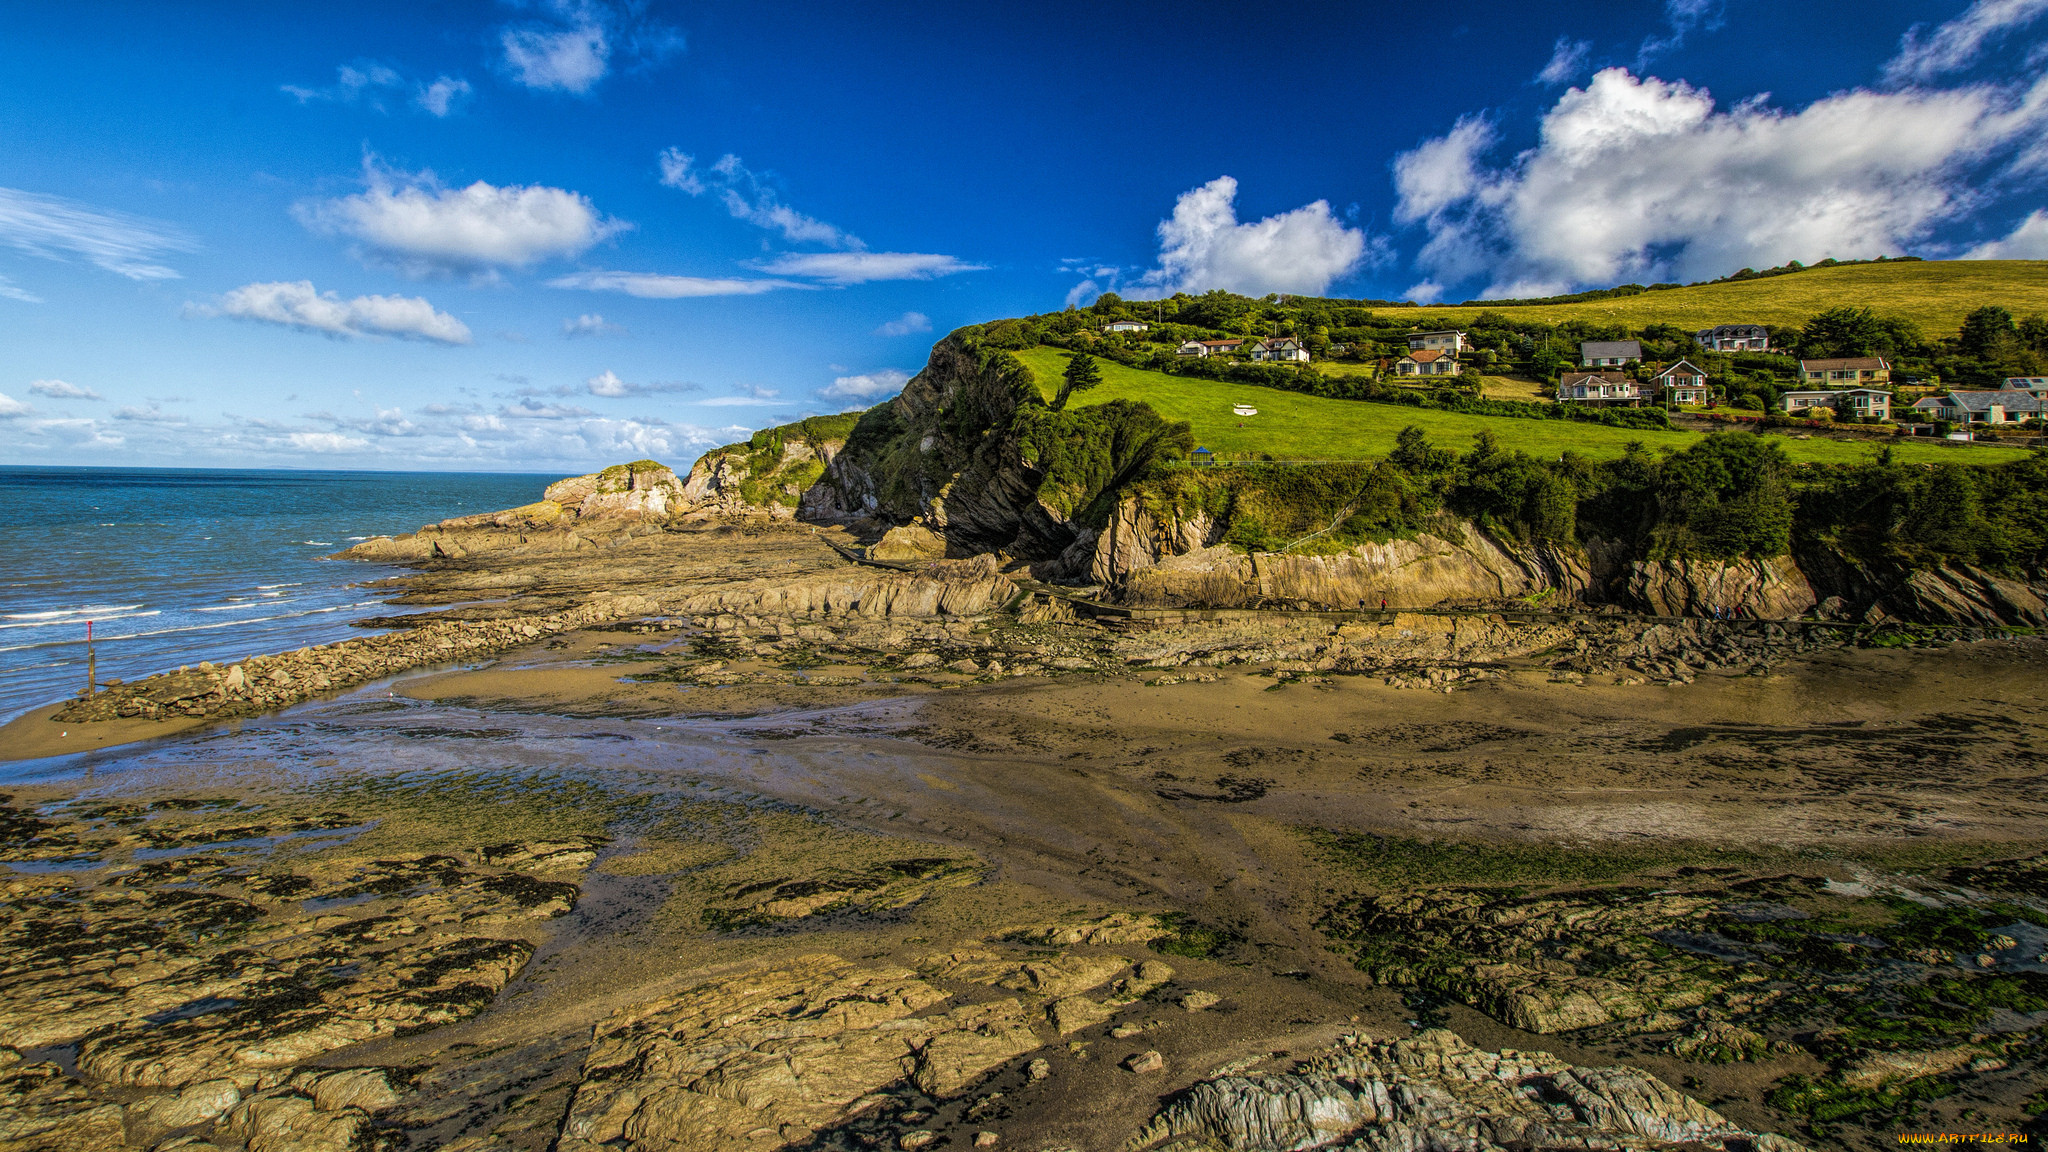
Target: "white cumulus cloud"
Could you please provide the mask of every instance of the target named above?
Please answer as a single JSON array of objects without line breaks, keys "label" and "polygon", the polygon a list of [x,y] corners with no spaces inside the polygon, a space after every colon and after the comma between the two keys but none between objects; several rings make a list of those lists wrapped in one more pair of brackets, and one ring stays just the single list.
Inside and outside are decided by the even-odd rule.
[{"label": "white cumulus cloud", "polygon": [[11,397],[4,393],[0,393],[0,419],[15,419],[31,414],[34,410],[29,404]]},{"label": "white cumulus cloud", "polygon": [[909,373],[894,369],[885,369],[869,373],[836,377],[831,385],[819,390],[818,395],[824,399],[855,400],[870,403],[899,392],[910,377]]},{"label": "white cumulus cloud", "polygon": [[471,343],[471,332],[459,319],[433,308],[425,298],[373,295],[343,299],[335,292],[318,293],[310,281],[253,283],[225,293],[217,305],[193,307],[195,315],[220,315],[318,332],[335,337],[398,337],[455,345]]},{"label": "white cumulus cloud", "polygon": [[480,180],[460,189],[443,187],[428,173],[402,178],[372,162],[365,163],[368,188],[360,194],[321,201],[304,201],[293,208],[300,222],[318,232],[349,237],[361,243],[375,257],[411,275],[476,274],[498,267],[525,267],[548,259],[577,256],[630,225],[602,215],[587,197],[572,191],[543,185],[495,186]]},{"label": "white cumulus cloud", "polygon": [[932,322],[927,315],[914,311],[908,311],[896,319],[882,324],[875,330],[876,334],[889,337],[897,337],[919,333],[926,333],[932,331]]},{"label": "white cumulus cloud", "polygon": [[642,298],[669,299],[737,295],[753,295],[781,289],[807,287],[801,284],[782,280],[737,278],[710,278],[635,272],[595,270],[563,276],[547,281],[549,287],[595,291],[615,291]]},{"label": "white cumulus cloud", "polygon": [[57,379],[43,379],[32,381],[28,388],[31,393],[59,399],[83,399],[96,401],[102,399],[101,395],[92,389]]},{"label": "white cumulus cloud", "polygon": [[935,254],[855,251],[819,253],[787,253],[759,264],[764,271],[779,275],[805,276],[837,286],[875,281],[926,280],[965,272],[984,270],[986,266],[968,263],[950,255]]},{"label": "white cumulus cloud", "polygon": [[[165,253],[196,250],[196,243],[174,226],[117,211],[95,208],[70,199],[0,187],[0,243],[37,257],[60,261],[76,255],[104,270],[133,280],[148,281],[179,278],[178,272],[158,262]],[[1,294],[31,302],[40,302],[25,292],[13,290]]]},{"label": "white cumulus cloud", "polygon": [[700,385],[684,382],[657,382],[643,383],[626,381],[609,369],[586,381],[585,390],[591,395],[606,398],[642,397],[652,395],[700,391]]},{"label": "white cumulus cloud", "polygon": [[1889,254],[1978,203],[1961,174],[2006,144],[2035,138],[2048,106],[2048,87],[2022,94],[1985,86],[1943,91],[1844,91],[1793,114],[1755,99],[1721,112],[1705,90],[1610,68],[1564,94],[1544,117],[1538,145],[1497,168],[1484,162],[1495,136],[1487,123],[1470,118],[1396,161],[1397,220],[1422,221],[1431,236],[1417,259],[1432,286],[1489,278],[1491,295],[1534,295],[1630,279],[1701,279],[1750,265]]},{"label": "white cumulus cloud", "polygon": [[1887,78],[1896,82],[1927,82],[1937,76],[1969,67],[1985,49],[2016,29],[2048,13],[2048,0],[1976,0],[1962,15],[1936,27],[1929,35],[1923,25],[1916,25],[1903,36],[1899,53],[1884,67]]},{"label": "white cumulus cloud", "polygon": [[1239,223],[1233,206],[1238,187],[1236,179],[1225,175],[1178,197],[1172,216],[1157,227],[1161,245],[1159,267],[1139,278],[1132,295],[1139,298],[1221,289],[1256,296],[1279,292],[1319,296],[1333,282],[1358,268],[1371,249],[1364,231],[1343,225],[1323,200],[1251,223]]},{"label": "white cumulus cloud", "polygon": [[2013,259],[2048,260],[2048,210],[2034,210],[2006,237],[1979,245],[1966,254],[1965,259]]}]

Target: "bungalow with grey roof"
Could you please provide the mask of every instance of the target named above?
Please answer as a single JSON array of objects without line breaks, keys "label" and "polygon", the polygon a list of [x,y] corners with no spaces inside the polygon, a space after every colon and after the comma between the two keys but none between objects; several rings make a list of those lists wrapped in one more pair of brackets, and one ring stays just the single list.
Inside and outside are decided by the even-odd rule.
[{"label": "bungalow with grey roof", "polygon": [[1582,367],[1589,368],[1620,367],[1640,362],[1642,358],[1641,343],[1636,340],[1590,341],[1581,343]]},{"label": "bungalow with grey roof", "polygon": [[1993,425],[2015,423],[2048,417],[2048,400],[2038,393],[2016,390],[1953,390],[1944,396],[1925,396],[1912,407],[1927,420],[1945,420],[1960,424],[1969,423]]}]

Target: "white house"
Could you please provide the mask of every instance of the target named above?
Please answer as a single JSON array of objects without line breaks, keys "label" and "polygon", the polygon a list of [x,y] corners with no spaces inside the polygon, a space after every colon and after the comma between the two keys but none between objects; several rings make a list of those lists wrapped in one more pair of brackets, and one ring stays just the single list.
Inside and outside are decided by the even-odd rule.
[{"label": "white house", "polygon": [[1411,351],[1394,365],[1397,376],[1456,376],[1461,370],[1461,366],[1455,357],[1438,350]]},{"label": "white house", "polygon": [[1445,352],[1455,356],[1473,347],[1464,331],[1446,330],[1412,333],[1407,338],[1411,351],[1436,351]]},{"label": "white house", "polygon": [[1684,359],[1654,375],[1652,383],[1665,403],[1683,405],[1704,405],[1711,394],[1704,372]]},{"label": "white house", "polygon": [[1880,420],[1888,420],[1890,415],[1890,392],[1881,389],[1861,388],[1789,391],[1782,394],[1783,410],[1789,414],[1796,415],[1820,408],[1842,411],[1859,418],[1871,417]]},{"label": "white house", "polygon": [[1300,342],[1292,337],[1278,337],[1257,342],[1251,347],[1250,356],[1255,361],[1266,361],[1271,360],[1307,362],[1311,357]]},{"label": "white house", "polygon": [[1115,320],[1103,325],[1101,330],[1106,333],[1133,332],[1144,332],[1149,330],[1149,325],[1135,320]]},{"label": "white house", "polygon": [[1763,326],[1752,324],[1724,324],[1696,333],[1695,338],[1702,347],[1711,351],[1767,351],[1769,347],[1768,332]]},{"label": "white house", "polygon": [[1207,356],[1234,352],[1241,348],[1245,342],[1241,339],[1226,339],[1222,340],[1189,341],[1177,348],[1177,354],[1187,356]]},{"label": "white house", "polygon": [[1588,341],[1581,344],[1582,367],[1589,368],[1620,367],[1640,362],[1642,358],[1641,343],[1636,340],[1615,341]]},{"label": "white house", "polygon": [[1597,406],[1639,406],[1643,398],[1642,389],[1631,375],[1617,371],[1567,372],[1560,381],[1556,397],[1559,402],[1579,403]]}]

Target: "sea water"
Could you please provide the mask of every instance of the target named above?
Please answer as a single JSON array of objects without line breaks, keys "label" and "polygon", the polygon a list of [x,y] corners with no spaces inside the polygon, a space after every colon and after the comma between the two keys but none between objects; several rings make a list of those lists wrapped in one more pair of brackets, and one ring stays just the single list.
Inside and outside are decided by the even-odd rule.
[{"label": "sea water", "polygon": [[0,721],[85,687],[90,620],[99,679],[129,679],[203,661],[222,662],[367,634],[351,622],[386,613],[387,594],[354,585],[398,574],[399,569],[326,557],[374,535],[403,533],[448,517],[518,506],[538,499],[551,476],[527,474],[0,467]]}]

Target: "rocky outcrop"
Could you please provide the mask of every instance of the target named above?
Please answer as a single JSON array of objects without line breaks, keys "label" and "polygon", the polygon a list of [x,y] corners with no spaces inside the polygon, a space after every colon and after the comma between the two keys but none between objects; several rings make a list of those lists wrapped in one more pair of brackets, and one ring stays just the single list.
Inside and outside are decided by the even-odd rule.
[{"label": "rocky outcrop", "polygon": [[907,1079],[934,1096],[952,1095],[994,1067],[1042,1046],[1022,1002],[1014,997],[943,1008],[950,995],[905,967],[861,967],[830,954],[810,954],[779,965],[700,983],[666,999],[620,1012],[596,1026],[582,1076],[556,1147],[563,1152],[627,1149],[643,1152],[685,1152],[783,1148],[875,1105],[883,1088]]},{"label": "rocky outcrop", "polygon": [[1633,562],[1626,581],[1626,603],[1635,610],[1652,615],[1705,617],[1732,616],[1789,619],[1807,615],[1818,601],[1804,575],[1790,556],[1761,560],[1674,560]]},{"label": "rocky outcrop", "polygon": [[1120,602],[1135,605],[1227,607],[1289,605],[1329,608],[1379,608],[1382,598],[1393,608],[1425,607],[1448,601],[1501,600],[1550,595],[1571,599],[1584,595],[1589,583],[1584,564],[1551,549],[1509,551],[1466,522],[1447,523],[1442,534],[1421,534],[1380,544],[1368,543],[1327,554],[1246,553],[1215,541],[1217,526],[1201,513],[1184,522],[1162,522],[1135,499],[1125,499],[1095,541],[1088,573]]},{"label": "rocky outcrop", "polygon": [[[434,854],[352,854],[342,845],[376,821],[353,814],[188,797],[95,803],[35,812],[0,800],[0,824],[9,829],[0,860],[63,860],[63,871],[12,872],[1,886],[7,905],[0,929],[8,970],[0,998],[0,1146],[56,1149],[245,1146],[255,1152],[343,1152],[371,1145],[370,1119],[398,1102],[404,1084],[381,1069],[303,1067],[351,1045],[464,1020],[483,1011],[532,955],[537,927],[573,910],[600,837],[505,843]],[[76,1066],[24,1061],[20,1051],[70,1046]]]},{"label": "rocky outcrop", "polygon": [[708,452],[694,463],[682,488],[681,505],[687,512],[730,517],[767,516],[778,520],[795,518],[800,500],[844,446],[843,439],[782,438],[772,435],[780,429],[771,431],[758,450],[750,443],[734,445]]},{"label": "rocky outcrop", "polygon": [[669,468],[653,460],[644,460],[549,484],[541,501],[508,510],[451,518],[406,535],[374,537],[338,554],[342,558],[401,564],[470,557],[486,553],[506,555],[545,555],[583,551],[622,539],[662,531],[661,526],[685,505],[683,484]]},{"label": "rocky outcrop", "polygon": [[251,658],[222,668],[208,663],[105,688],[97,694],[72,701],[53,715],[52,720],[73,723],[125,718],[165,720],[254,715],[414,668],[476,659],[566,631],[653,612],[659,605],[640,595],[601,595],[583,606],[563,612],[506,620],[474,621],[434,621],[412,629]]},{"label": "rocky outcrop", "polygon": [[997,572],[994,557],[985,554],[969,560],[932,562],[913,573],[898,574],[872,568],[858,568],[794,581],[761,583],[687,594],[670,603],[670,611],[695,615],[845,616],[888,617],[975,616],[1004,607],[1020,593],[1016,585]]},{"label": "rocky outcrop", "polygon": [[1170,1102],[1130,1143],[1130,1149],[1170,1148],[1176,1152],[1295,1152],[1335,1144],[1365,1152],[1399,1152],[1451,1148],[1482,1152],[1516,1148],[1637,1148],[1686,1145],[1717,1147],[1733,1152],[1799,1152],[1800,1145],[1779,1136],[1744,1131],[1716,1112],[1639,1069],[1574,1066],[1545,1052],[1480,1051],[1447,1030],[1433,1029],[1403,1040],[1377,1041],[1356,1037],[1282,1075],[1220,1077],[1197,1084]]}]

